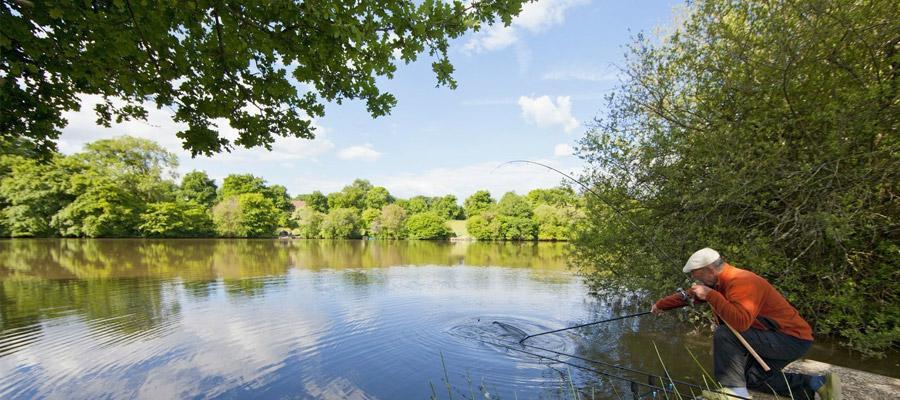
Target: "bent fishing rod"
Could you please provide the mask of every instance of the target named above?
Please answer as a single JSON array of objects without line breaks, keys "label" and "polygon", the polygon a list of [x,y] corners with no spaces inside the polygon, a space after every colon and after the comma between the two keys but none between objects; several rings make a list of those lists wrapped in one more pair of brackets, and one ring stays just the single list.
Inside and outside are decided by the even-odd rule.
[{"label": "bent fishing rod", "polygon": [[[601,361],[586,358],[538,346],[518,343],[512,341],[494,338],[490,340],[474,338],[476,341],[529,355],[567,365],[583,370],[596,373],[604,376],[630,382],[634,384],[655,390],[659,390],[678,393],[678,390],[673,386],[676,384],[694,389],[705,390],[710,390],[717,393],[721,393],[737,400],[751,400],[748,398],[721,392],[716,389],[707,388],[697,384],[674,379],[668,376],[664,377],[659,375],[648,372]],[[646,384],[623,376],[576,364],[554,357],[540,354],[525,349],[530,348],[536,350],[583,361],[587,363],[599,365],[658,379],[662,382],[670,382],[672,386],[671,389],[651,384]]]},{"label": "bent fishing rod", "polygon": [[[507,164],[520,163],[533,164],[548,169],[557,173],[577,184],[582,187],[585,191],[592,194],[616,213],[620,217],[631,225],[663,259],[673,260],[675,269],[681,272],[677,262],[666,252],[661,249],[657,244],[643,229],[627,216],[616,206],[593,190],[586,184],[563,172],[551,166],[538,162],[527,160],[512,160],[497,166],[499,168]],[[719,315],[710,306],[711,312],[719,318],[753,357],[757,361],[764,371],[769,372],[771,368],[767,364],[752,347],[734,327]],[[687,296],[682,290],[681,293],[683,299]],[[687,303],[693,305],[692,301]]]},{"label": "bent fishing rod", "polygon": [[[498,165],[495,170],[507,164],[522,163],[536,165],[551,170],[577,184],[587,192],[592,194],[607,206],[614,211],[614,213],[627,222],[640,234],[647,243],[653,247],[655,251],[665,259],[674,260],[664,251],[657,245],[656,241],[647,235],[645,231],[630,218],[617,206],[608,201],[602,196],[593,190],[586,184],[576,179],[570,175],[551,166],[538,162],[527,160],[512,160]],[[672,265],[680,271],[677,262]]]},{"label": "bent fishing rod", "polygon": [[506,349],[518,352],[535,357],[559,363],[582,370],[594,373],[609,378],[613,378],[646,387],[656,391],[674,392],[680,394],[674,387],[671,389],[646,383],[638,382],[629,378],[606,372],[596,369],[562,360],[551,356],[544,355],[507,345],[499,344],[492,344]]},{"label": "bent fishing rod", "polygon": [[[598,324],[629,318],[642,316],[650,313],[650,311],[643,312],[612,318],[604,320],[587,323],[555,330],[534,334],[525,336],[524,338],[519,341],[519,344],[523,344],[527,339],[538,336],[565,331]],[[496,321],[493,323],[497,323]]]}]

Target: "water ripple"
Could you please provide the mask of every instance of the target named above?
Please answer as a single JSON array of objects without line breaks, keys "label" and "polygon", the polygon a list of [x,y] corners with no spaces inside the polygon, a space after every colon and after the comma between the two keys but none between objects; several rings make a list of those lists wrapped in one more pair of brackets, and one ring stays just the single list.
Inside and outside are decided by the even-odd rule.
[{"label": "water ripple", "polygon": [[[494,320],[510,323],[529,333],[552,329],[540,321],[557,320],[554,310],[576,307],[584,296],[578,284],[543,289],[544,283],[530,280],[528,270],[431,265],[413,265],[391,268],[291,269],[282,274],[240,276],[241,265],[227,260],[221,276],[195,282],[179,278],[139,278],[72,280],[49,286],[29,300],[39,305],[43,295],[78,301],[56,301],[23,317],[8,318],[0,335],[0,399],[49,398],[84,399],[103,398],[343,398],[360,399],[421,398],[430,394],[430,383],[441,385],[445,373],[458,392],[483,381],[503,393],[521,393],[559,383],[550,363],[472,339],[511,339],[508,332],[498,331]],[[568,335],[548,335],[537,342],[566,352],[572,348]],[[264,255],[253,265],[263,265]],[[516,310],[530,310],[524,317]]]}]

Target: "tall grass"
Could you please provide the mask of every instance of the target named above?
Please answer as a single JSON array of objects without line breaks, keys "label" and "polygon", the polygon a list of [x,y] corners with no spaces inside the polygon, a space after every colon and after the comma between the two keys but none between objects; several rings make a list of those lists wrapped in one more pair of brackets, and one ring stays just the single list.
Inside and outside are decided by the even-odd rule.
[{"label": "tall grass", "polygon": [[[450,381],[448,369],[442,351],[441,354],[441,363],[443,374],[443,383],[447,390],[447,400],[453,400],[455,391],[459,398],[466,400],[500,400],[501,398],[496,390],[491,391],[483,378],[475,391],[471,377],[467,371],[465,378],[467,384],[468,394],[455,387]],[[580,389],[576,388],[571,368],[567,368],[565,374],[560,371],[560,378],[565,389],[562,393],[560,399],[583,400],[596,400],[596,391],[594,386]],[[699,398],[692,388],[689,389],[691,397],[686,397],[677,388],[676,383],[669,372],[668,368],[663,360],[655,342],[652,343],[670,388],[666,388],[666,382],[659,380],[660,388],[657,392],[661,391],[664,399],[671,400],[689,400]],[[701,378],[707,391],[720,392],[725,388],[714,379],[689,348],[685,346],[685,350],[701,371]],[[605,377],[609,383],[615,397],[620,400],[624,400],[623,394],[618,391],[617,386],[609,376],[600,376],[600,382]],[[429,381],[431,392],[430,400],[441,400],[433,383]],[[791,391],[789,399],[796,400]],[[517,393],[513,392],[513,398],[518,400]],[[659,394],[654,394],[653,399],[659,399]],[[787,379],[782,371],[782,375],[787,383]],[[776,394],[775,399],[781,399]]]},{"label": "tall grass", "polygon": [[[442,352],[441,354],[441,363],[444,377],[442,378],[447,389],[447,400],[452,400],[454,397],[454,390],[460,398],[467,400],[501,400],[501,396],[495,391],[491,392],[488,387],[483,378],[478,386],[477,394],[472,386],[471,376],[467,373],[465,375],[468,388],[468,397],[459,388],[454,388],[450,381],[447,367]],[[583,396],[575,386],[571,369],[567,369],[567,375],[562,375],[563,382],[566,389],[562,394],[561,400],[596,400],[594,387],[590,387],[590,396]],[[442,400],[435,388],[434,382],[429,381],[431,392],[430,400]],[[517,393],[513,391],[513,396],[514,400],[518,400]],[[621,395],[616,391],[617,398],[622,399]]]}]

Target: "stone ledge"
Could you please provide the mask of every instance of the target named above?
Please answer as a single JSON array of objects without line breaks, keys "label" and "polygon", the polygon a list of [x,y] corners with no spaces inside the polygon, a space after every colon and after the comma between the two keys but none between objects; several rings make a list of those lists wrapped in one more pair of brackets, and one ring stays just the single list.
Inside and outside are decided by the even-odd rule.
[{"label": "stone ledge", "polygon": [[[900,379],[880,375],[853,369],[846,368],[812,360],[799,360],[785,367],[785,372],[796,372],[814,375],[823,375],[829,372],[837,374],[841,378],[843,396],[845,400],[880,400],[885,399],[896,400],[900,399]],[[761,399],[775,399],[775,396],[758,393],[753,393],[754,400]]]}]

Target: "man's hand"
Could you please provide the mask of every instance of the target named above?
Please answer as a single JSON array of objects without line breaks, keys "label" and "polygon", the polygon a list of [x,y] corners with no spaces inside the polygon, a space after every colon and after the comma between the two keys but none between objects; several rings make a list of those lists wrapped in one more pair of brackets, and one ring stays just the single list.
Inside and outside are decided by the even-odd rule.
[{"label": "man's hand", "polygon": [[653,315],[658,316],[662,314],[663,310],[659,309],[656,305],[657,304],[653,304],[650,311]]},{"label": "man's hand", "polygon": [[689,289],[689,293],[696,298],[705,301],[709,292],[713,290],[709,287],[701,284],[695,284]]}]

